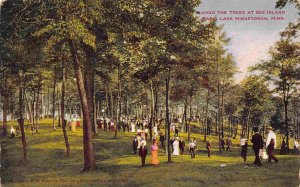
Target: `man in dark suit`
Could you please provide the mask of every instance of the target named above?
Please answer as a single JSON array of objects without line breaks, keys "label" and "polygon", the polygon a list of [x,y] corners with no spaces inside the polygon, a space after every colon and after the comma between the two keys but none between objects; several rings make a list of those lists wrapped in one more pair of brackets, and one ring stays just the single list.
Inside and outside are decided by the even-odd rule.
[{"label": "man in dark suit", "polygon": [[147,148],[144,143],[141,143],[141,148],[140,146],[139,154],[141,158],[142,163],[142,167],[146,166],[145,165],[145,162],[147,154]]},{"label": "man in dark suit", "polygon": [[136,137],[135,136],[132,144],[133,148],[134,155],[135,153],[136,155],[138,146],[138,141]]},{"label": "man in dark suit", "polygon": [[258,166],[261,166],[262,164],[259,157],[259,153],[260,149],[263,149],[263,139],[261,135],[259,134],[258,129],[259,128],[255,127],[253,128],[254,134],[252,137],[251,141],[253,144],[253,148],[255,155],[255,159],[254,164]]},{"label": "man in dark suit", "polygon": [[161,146],[164,147],[164,145],[165,137],[163,133],[160,133],[160,138]]}]

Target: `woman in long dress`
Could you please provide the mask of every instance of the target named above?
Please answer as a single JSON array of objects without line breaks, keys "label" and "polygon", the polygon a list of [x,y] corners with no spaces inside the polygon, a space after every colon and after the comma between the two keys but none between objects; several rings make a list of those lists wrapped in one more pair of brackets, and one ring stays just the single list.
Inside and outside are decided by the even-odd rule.
[{"label": "woman in long dress", "polygon": [[159,164],[158,155],[158,148],[156,140],[153,140],[153,143],[151,147],[152,154],[151,157],[151,164],[153,165],[157,165]]},{"label": "woman in long dress", "polygon": [[179,155],[179,143],[177,137],[173,143],[173,148],[174,152],[173,150],[173,155],[177,155],[175,156]]}]

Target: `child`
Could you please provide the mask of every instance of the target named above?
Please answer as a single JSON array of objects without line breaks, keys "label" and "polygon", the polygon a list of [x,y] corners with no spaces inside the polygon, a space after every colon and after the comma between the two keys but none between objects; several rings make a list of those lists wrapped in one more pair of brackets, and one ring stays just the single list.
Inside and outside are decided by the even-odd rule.
[{"label": "child", "polygon": [[211,153],[211,142],[209,139],[206,143],[206,148],[208,152],[208,157],[210,157]]},{"label": "child", "polygon": [[248,143],[246,138],[241,138],[240,142],[241,148],[241,154],[240,152],[241,157],[245,160],[243,161],[246,162],[247,156],[247,151]]}]

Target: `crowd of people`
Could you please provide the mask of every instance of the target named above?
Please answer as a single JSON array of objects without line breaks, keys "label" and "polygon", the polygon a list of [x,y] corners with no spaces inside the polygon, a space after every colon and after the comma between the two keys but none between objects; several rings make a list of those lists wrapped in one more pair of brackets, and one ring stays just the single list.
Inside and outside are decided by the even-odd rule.
[{"label": "crowd of people", "polygon": [[[274,154],[274,150],[276,146],[276,135],[273,131],[271,126],[266,127],[268,134],[265,142],[263,136],[259,133],[259,129],[256,127],[253,128],[253,135],[251,139],[253,146],[254,153],[255,159],[253,163],[256,166],[261,166],[263,159],[268,161],[278,163],[279,161]],[[134,139],[132,145],[134,154],[137,154],[139,148],[139,156],[141,157],[142,165],[144,168],[147,154],[147,150],[146,143],[145,139],[141,137],[141,133],[139,131],[137,135]],[[178,131],[175,131],[175,134],[170,140],[172,155],[174,156],[183,155],[185,151],[186,147],[185,142],[183,138],[178,136]],[[151,164],[155,165],[159,164],[158,153],[159,148],[157,143],[157,139],[155,138],[152,143],[151,148]],[[240,144],[241,148],[240,155],[245,163],[247,161],[248,141],[244,136],[240,140]],[[222,138],[220,142],[222,152],[225,151],[231,152],[233,143],[229,135],[226,140]],[[192,160],[196,157],[196,153],[197,143],[195,138],[192,138],[187,147],[188,147],[189,153]],[[210,137],[206,143],[206,148],[207,156],[210,157],[211,155],[212,144],[210,139]],[[162,149],[166,147],[165,137],[163,133],[160,133],[159,137]],[[299,142],[295,139],[294,148],[294,154],[299,154]],[[227,146],[226,150],[225,149],[225,145]]]},{"label": "crowd of people", "polygon": [[[148,122],[145,120],[140,121],[138,120],[121,120],[117,125],[114,123],[115,119],[103,118],[97,120],[97,124],[99,129],[103,129],[103,131],[114,131],[117,127],[119,131],[137,133],[132,142],[133,154],[138,154],[141,158],[142,166],[145,167],[146,158],[148,153],[147,146],[148,132],[149,134],[148,126]],[[272,126],[266,127],[267,133],[267,137],[265,142],[263,137],[260,133],[258,128],[256,127],[253,128],[253,135],[251,139],[252,144],[252,148],[254,152],[255,158],[253,164],[257,166],[262,166],[262,160],[264,159],[271,163],[272,160],[276,163],[280,162],[273,152],[276,147],[276,135],[273,131]],[[166,138],[164,134],[160,132],[159,125],[155,124],[153,128],[153,133],[151,149],[151,165],[159,165],[159,160],[158,155],[159,147],[157,142],[159,138],[161,148],[166,148]],[[175,134],[170,140],[172,155],[175,156],[183,155],[185,151],[186,147],[185,143],[184,138],[179,136],[179,131],[174,124],[172,130]],[[248,141],[245,137],[241,137],[240,142],[241,150],[240,155],[245,163],[247,161]],[[221,151],[225,151],[225,144],[227,146],[226,151],[231,152],[233,143],[229,134],[226,139],[221,137],[220,142]],[[189,154],[192,160],[196,157],[196,153],[197,143],[195,138],[192,138],[188,145]],[[205,149],[206,147],[207,156],[211,158],[212,143],[210,138],[207,139]],[[13,138],[19,134],[19,125],[15,129],[12,125],[10,130],[11,138]],[[294,154],[299,155],[299,139],[294,139]],[[281,150],[280,154],[284,154],[282,150],[286,150],[285,148],[286,144],[283,139],[281,146]],[[75,125],[80,127],[80,122]]]}]

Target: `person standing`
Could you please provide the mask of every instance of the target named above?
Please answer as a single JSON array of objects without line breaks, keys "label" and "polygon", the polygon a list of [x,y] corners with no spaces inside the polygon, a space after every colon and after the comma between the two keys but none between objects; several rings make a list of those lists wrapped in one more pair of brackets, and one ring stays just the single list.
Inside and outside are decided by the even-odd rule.
[{"label": "person standing", "polygon": [[178,134],[178,130],[175,126],[175,135],[173,136],[178,137],[179,135]]},{"label": "person standing", "polygon": [[232,141],[229,135],[228,136],[226,140],[226,144],[227,146],[226,151],[227,151],[231,152],[231,149]]},{"label": "person standing", "polygon": [[180,154],[183,155],[185,146],[185,143],[182,137],[181,138],[179,142]]},{"label": "person standing", "polygon": [[108,124],[106,118],[104,121],[104,131],[107,131],[107,128]]},{"label": "person standing", "polygon": [[195,158],[195,151],[196,145],[194,141],[192,141],[189,143],[189,147],[191,158],[191,159]]},{"label": "person standing", "polygon": [[174,148],[173,144],[175,140],[174,141],[174,137],[173,136],[170,140],[170,144],[171,146],[172,152],[174,152]]},{"label": "person standing", "polygon": [[261,166],[262,164],[259,157],[259,153],[260,149],[263,149],[263,139],[261,135],[260,135],[258,131],[259,131],[257,127],[255,127],[253,128],[254,134],[252,137],[251,141],[253,144],[253,148],[255,156],[255,158],[254,165]]},{"label": "person standing", "polygon": [[173,143],[172,146],[173,144],[173,155],[178,156],[179,154],[179,145],[178,138],[176,138]]},{"label": "person standing", "polygon": [[139,150],[139,154],[141,158],[142,166],[143,168],[145,166],[145,162],[147,154],[147,148],[144,143],[143,141],[141,144],[141,146]]},{"label": "person standing", "polygon": [[151,152],[152,150],[151,157],[151,164],[153,165],[157,165],[159,164],[158,155],[158,148],[156,140],[153,140],[153,143],[151,147]]},{"label": "person standing", "polygon": [[211,153],[211,142],[209,139],[206,143],[206,148],[208,153],[208,157],[210,157]]},{"label": "person standing", "polygon": [[287,154],[286,144],[284,140],[282,140],[282,142],[280,150],[280,154],[284,155]]},{"label": "person standing", "polygon": [[142,139],[140,135],[137,135],[137,138],[138,144],[137,148],[140,149],[141,145],[141,141]]},{"label": "person standing", "polygon": [[162,134],[161,132],[160,137],[161,146],[164,147],[164,143],[165,139],[163,132]]},{"label": "person standing", "polygon": [[276,162],[274,163],[278,163],[279,160],[276,158],[273,152],[276,147],[276,135],[272,130],[272,128],[273,127],[269,126],[266,128],[268,132],[268,136],[267,139],[266,144],[268,155],[268,162],[270,163],[272,159]]},{"label": "person standing", "polygon": [[135,138],[134,136],[133,144],[132,142],[133,150],[134,154],[138,153],[137,152],[138,145],[139,143],[136,136]]},{"label": "person standing", "polygon": [[299,143],[295,138],[294,140],[294,153],[295,155],[299,155]]},{"label": "person standing", "polygon": [[240,156],[241,154],[241,156],[244,160],[245,163],[247,159],[247,153],[248,143],[246,138],[241,138],[240,142],[241,150]]},{"label": "person standing", "polygon": [[225,149],[225,142],[224,138],[221,138],[221,150],[224,151]]},{"label": "person standing", "polygon": [[14,128],[11,126],[10,133],[11,131],[11,138],[14,138],[16,133]]}]

